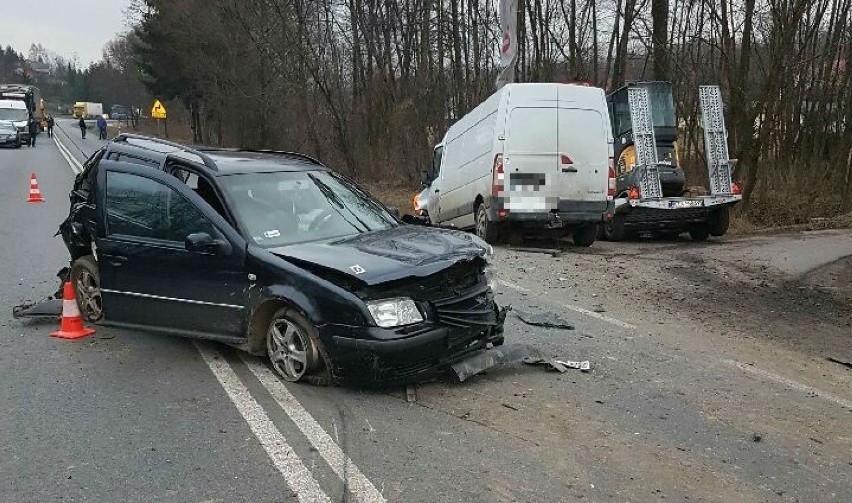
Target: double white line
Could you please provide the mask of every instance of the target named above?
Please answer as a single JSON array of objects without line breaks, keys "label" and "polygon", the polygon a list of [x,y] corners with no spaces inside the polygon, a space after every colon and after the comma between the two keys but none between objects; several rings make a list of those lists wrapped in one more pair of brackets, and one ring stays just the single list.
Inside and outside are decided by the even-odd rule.
[{"label": "double white line", "polygon": [[[330,502],[329,498],[258,402],[251,395],[248,389],[220,353],[207,343],[196,342],[196,346],[206,363],[222,386],[289,486],[297,495],[301,502]],[[385,498],[344,453],[342,450],[270,369],[256,362],[242,358],[245,364],[309,441],[344,484],[344,490],[358,502],[367,503],[386,503]]]},{"label": "double white line", "polygon": [[[54,132],[52,137],[60,152],[60,153],[65,159],[72,171],[76,174],[82,173],[83,168],[82,163],[76,160],[65,145],[59,140],[56,132]],[[61,130],[57,127],[55,131]]]}]

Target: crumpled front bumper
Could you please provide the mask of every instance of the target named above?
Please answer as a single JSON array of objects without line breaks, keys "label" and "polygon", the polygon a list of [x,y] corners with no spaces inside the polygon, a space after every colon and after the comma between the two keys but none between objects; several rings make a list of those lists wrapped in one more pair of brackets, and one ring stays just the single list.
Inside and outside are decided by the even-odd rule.
[{"label": "crumpled front bumper", "polygon": [[489,344],[503,344],[503,327],[506,315],[505,308],[496,311],[497,325],[467,330],[435,323],[423,323],[411,336],[388,338],[395,332],[377,327],[359,327],[329,324],[318,327],[321,341],[325,344],[331,360],[333,378],[338,382],[377,385],[400,385],[434,379],[448,372],[453,364],[476,352],[487,348]]}]

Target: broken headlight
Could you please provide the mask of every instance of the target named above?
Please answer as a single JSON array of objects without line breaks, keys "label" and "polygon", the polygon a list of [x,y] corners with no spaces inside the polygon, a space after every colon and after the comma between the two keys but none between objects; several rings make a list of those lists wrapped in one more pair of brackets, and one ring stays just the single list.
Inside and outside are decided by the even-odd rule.
[{"label": "broken headlight", "polygon": [[376,324],[380,327],[386,328],[407,325],[423,321],[423,318],[414,301],[408,298],[393,298],[366,302],[367,307]]},{"label": "broken headlight", "polygon": [[488,264],[484,269],[484,274],[489,287],[492,291],[496,291],[497,281],[496,276],[496,272],[492,264]]}]

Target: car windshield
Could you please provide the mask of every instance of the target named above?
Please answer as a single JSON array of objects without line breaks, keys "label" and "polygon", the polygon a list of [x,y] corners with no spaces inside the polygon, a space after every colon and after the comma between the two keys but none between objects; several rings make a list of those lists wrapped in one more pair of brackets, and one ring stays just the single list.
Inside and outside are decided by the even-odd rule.
[{"label": "car windshield", "polygon": [[11,121],[24,121],[28,119],[28,113],[26,109],[14,108],[0,108],[0,120]]},{"label": "car windshield", "polygon": [[232,202],[234,212],[251,239],[259,245],[268,248],[341,237],[394,227],[398,222],[385,208],[355,186],[336,174],[324,171],[239,174],[222,177],[222,184]]}]

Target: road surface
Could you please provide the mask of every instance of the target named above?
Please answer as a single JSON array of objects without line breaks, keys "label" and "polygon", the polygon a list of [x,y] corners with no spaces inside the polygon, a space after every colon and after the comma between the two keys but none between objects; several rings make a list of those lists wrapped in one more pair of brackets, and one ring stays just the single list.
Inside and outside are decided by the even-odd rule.
[{"label": "road surface", "polygon": [[[42,135],[36,149],[0,150],[0,286],[0,374],[5,382],[0,387],[0,501],[356,501],[360,502],[769,501],[852,501],[852,370],[825,358],[852,362],[852,232],[843,231],[766,235],[694,244],[686,240],[598,243],[589,249],[570,248],[561,257],[497,249],[500,302],[526,314],[555,314],[575,325],[575,330],[536,328],[508,315],[506,343],[529,343],[554,356],[591,362],[592,371],[559,374],[520,364],[492,370],[459,384],[448,380],[418,386],[416,403],[407,402],[404,390],[328,388],[282,383],[258,360],[218,344],[98,327],[95,336],[72,342],[48,337],[55,324],[11,320],[11,306],[52,293],[56,287],[55,272],[67,263],[67,253],[55,230],[68,211],[68,191],[78,165],[104,142],[89,134],[84,142],[70,120],[60,119],[55,142]],[[25,203],[31,173],[36,173],[45,203]]]}]

